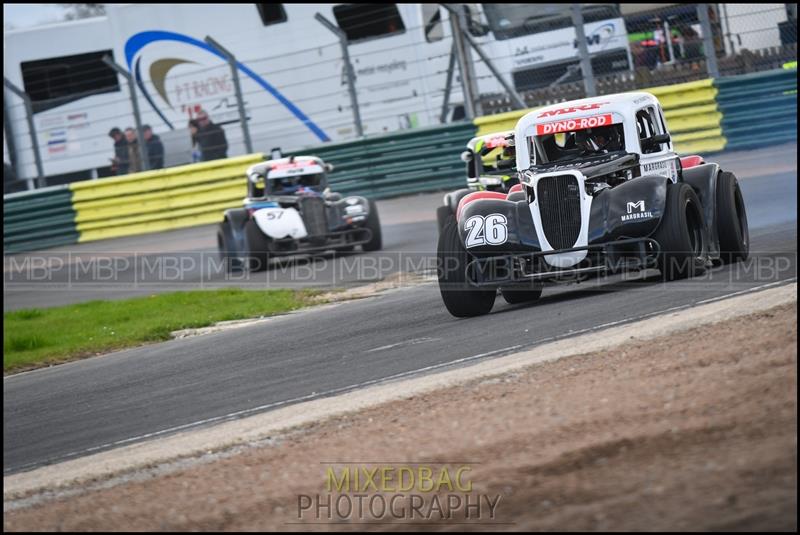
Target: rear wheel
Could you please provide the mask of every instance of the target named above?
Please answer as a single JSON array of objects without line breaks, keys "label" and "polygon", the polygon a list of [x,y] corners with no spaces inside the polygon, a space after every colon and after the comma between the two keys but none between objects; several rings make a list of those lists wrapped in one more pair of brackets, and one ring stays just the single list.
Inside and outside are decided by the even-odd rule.
[{"label": "rear wheel", "polygon": [[436,213],[439,233],[441,234],[449,218],[454,215],[452,209],[447,205],[443,205],[438,207]]},{"label": "rear wheel", "polygon": [[506,302],[510,304],[514,304],[532,302],[537,300],[540,298],[542,291],[542,286],[540,284],[532,287],[512,288],[501,288],[501,293]]},{"label": "rear wheel", "polygon": [[380,222],[376,204],[374,200],[369,199],[368,203],[369,207],[369,213],[367,217],[366,226],[371,232],[371,236],[370,241],[362,245],[363,251],[368,252],[379,250],[382,248],[382,236]]},{"label": "rear wheel", "polygon": [[437,252],[439,271],[438,275],[440,292],[446,308],[455,317],[471,317],[489,313],[493,306],[496,295],[496,288],[484,289],[471,286],[467,281],[466,268],[472,258],[464,247],[459,236],[457,224],[454,218],[450,218],[445,225],[439,237]]},{"label": "rear wheel", "polygon": [[667,184],[667,193],[664,211],[660,224],[653,236],[661,248],[658,258],[658,266],[664,280],[673,280],[697,275],[704,272],[707,248],[701,205],[695,192],[687,183]]},{"label": "rear wheel", "polygon": [[729,172],[720,172],[717,182],[716,201],[717,216],[716,222],[719,239],[721,259],[724,263],[731,263],[747,259],[749,255],[749,232],[746,211],[740,187],[734,174]]}]

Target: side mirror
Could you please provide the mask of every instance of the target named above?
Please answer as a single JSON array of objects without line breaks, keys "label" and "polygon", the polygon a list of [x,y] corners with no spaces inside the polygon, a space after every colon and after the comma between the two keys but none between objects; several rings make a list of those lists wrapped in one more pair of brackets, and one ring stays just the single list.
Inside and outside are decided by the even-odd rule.
[{"label": "side mirror", "polygon": [[460,156],[461,160],[465,162],[469,162],[472,161],[473,157],[473,153],[470,151],[463,151]]},{"label": "side mirror", "polygon": [[670,142],[670,135],[667,133],[663,134],[658,134],[649,138],[645,139],[645,145],[650,147],[661,144],[668,143]]},{"label": "side mirror", "polygon": [[333,172],[334,168],[335,168],[333,164],[327,163],[326,162],[325,167],[326,171],[330,173],[331,172]]}]

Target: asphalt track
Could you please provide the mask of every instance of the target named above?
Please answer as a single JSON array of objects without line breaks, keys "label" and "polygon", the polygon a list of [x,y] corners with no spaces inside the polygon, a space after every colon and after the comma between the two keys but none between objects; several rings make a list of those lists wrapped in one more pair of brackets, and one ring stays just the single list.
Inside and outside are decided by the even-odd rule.
[{"label": "asphalt track", "polygon": [[[340,304],[280,317],[255,326],[158,344],[6,378],[4,382],[4,474],[8,474],[126,444],[263,411],[297,401],[328,396],[380,382],[478,361],[557,339],[728,296],[796,280],[797,194],[796,147],[722,155],[718,158],[741,177],[750,222],[752,258],[746,263],[716,268],[702,278],[665,284],[646,276],[624,281],[618,277],[579,285],[548,287],[537,305],[511,306],[498,299],[492,315],[459,321],[445,311],[435,284],[396,289],[371,299]],[[384,226],[388,247],[405,247],[409,256],[433,251],[436,226],[430,214],[427,221],[402,221],[402,217],[418,217],[410,202],[408,213]],[[82,289],[65,295],[85,296]],[[434,206],[439,195],[426,202]]]}]

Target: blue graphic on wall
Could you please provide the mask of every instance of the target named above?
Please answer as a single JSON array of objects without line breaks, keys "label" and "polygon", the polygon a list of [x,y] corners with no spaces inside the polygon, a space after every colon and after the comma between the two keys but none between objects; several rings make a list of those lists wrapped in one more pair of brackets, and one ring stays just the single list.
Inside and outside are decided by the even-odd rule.
[{"label": "blue graphic on wall", "polygon": [[[125,44],[125,55],[129,71],[133,73],[137,85],[154,110],[171,129],[175,128],[154,102],[152,96],[145,87],[141,72],[141,57],[137,57],[138,53],[149,44],[162,41],[174,41],[191,45],[204,50],[223,60],[228,61],[221,53],[206,43],[185,35],[173,32],[155,30],[136,33]],[[330,141],[328,135],[296,106],[279,91],[260,76],[245,65],[237,61],[236,65],[240,72],[246,75],[269,93],[284,106],[321,141]],[[156,70],[159,74],[152,81],[157,91],[168,102],[164,88],[166,74],[171,67],[183,63],[193,63],[185,60],[173,58],[166,58],[154,63],[160,64]]]}]

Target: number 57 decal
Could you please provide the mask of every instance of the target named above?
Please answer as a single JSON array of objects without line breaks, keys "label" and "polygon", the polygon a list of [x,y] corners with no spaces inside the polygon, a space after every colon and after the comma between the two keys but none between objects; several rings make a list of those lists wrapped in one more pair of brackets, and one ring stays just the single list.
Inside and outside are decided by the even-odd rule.
[{"label": "number 57 decal", "polygon": [[487,216],[476,215],[469,218],[465,221],[464,228],[468,233],[466,240],[466,248],[469,248],[482,245],[500,245],[506,243],[508,237],[507,220],[505,216],[501,214],[491,214]]}]

